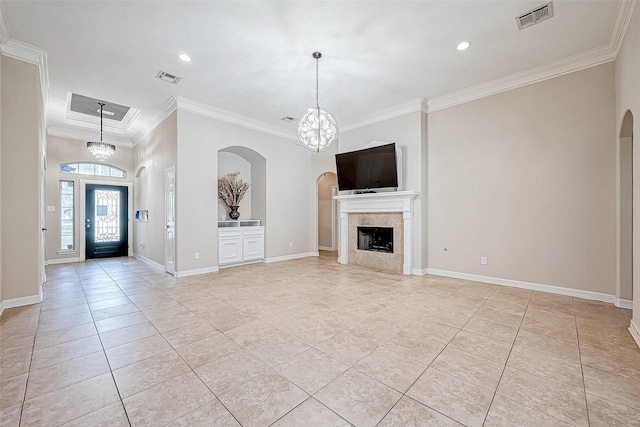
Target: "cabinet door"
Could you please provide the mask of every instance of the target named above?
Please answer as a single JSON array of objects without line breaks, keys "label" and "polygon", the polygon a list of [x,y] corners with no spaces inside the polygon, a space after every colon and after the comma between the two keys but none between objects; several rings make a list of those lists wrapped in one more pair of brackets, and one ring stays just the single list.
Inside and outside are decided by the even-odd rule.
[{"label": "cabinet door", "polygon": [[227,238],[219,239],[219,263],[221,264],[235,262],[242,262],[242,237],[234,237],[232,238]]},{"label": "cabinet door", "polygon": [[264,235],[260,235],[256,236],[243,236],[243,261],[251,260],[260,259],[264,257]]}]

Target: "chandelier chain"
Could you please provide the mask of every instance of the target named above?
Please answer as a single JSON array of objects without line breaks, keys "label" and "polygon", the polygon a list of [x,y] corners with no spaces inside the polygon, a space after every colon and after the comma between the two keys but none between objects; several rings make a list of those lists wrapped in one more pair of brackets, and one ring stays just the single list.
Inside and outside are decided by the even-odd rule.
[{"label": "chandelier chain", "polygon": [[101,131],[100,138],[101,143],[103,140],[103,108],[105,104],[103,103],[99,103],[100,107],[100,133]]}]

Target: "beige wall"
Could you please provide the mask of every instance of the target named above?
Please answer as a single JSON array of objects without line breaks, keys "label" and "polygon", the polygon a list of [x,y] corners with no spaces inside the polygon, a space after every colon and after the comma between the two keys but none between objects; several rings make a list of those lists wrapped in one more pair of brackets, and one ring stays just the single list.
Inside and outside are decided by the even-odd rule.
[{"label": "beige wall", "polygon": [[[134,211],[144,209],[149,210],[149,222],[134,221],[134,253],[165,267],[165,187],[165,178],[166,168],[176,165],[177,149],[177,114],[174,112],[147,135],[134,147],[134,171],[140,175],[134,181]],[[176,192],[179,192],[180,180],[176,167]],[[177,227],[176,236],[180,237],[180,231]]]},{"label": "beige wall", "polygon": [[[76,163],[81,162],[96,163],[96,159],[86,147],[86,141],[53,136],[48,136],[46,182],[46,206],[54,206],[55,212],[46,211],[46,226],[47,230],[45,252],[45,259],[53,262],[80,257],[79,251],[80,245],[79,238],[84,219],[80,217],[80,180],[89,180],[111,182],[115,184],[132,183],[134,174],[133,165],[133,149],[125,147],[116,147],[116,151],[104,164],[126,170],[127,178],[115,178],[64,173],[60,173],[60,165],[66,163]],[[60,202],[60,181],[74,181],[74,251],[60,251],[60,221],[61,217]],[[108,142],[108,136],[103,139]]]},{"label": "beige wall", "polygon": [[337,178],[336,174],[328,172],[320,176],[317,181],[318,203],[318,247],[331,248],[333,243],[334,228],[335,222],[335,213],[333,210],[332,187],[337,186]]},{"label": "beige wall", "polygon": [[2,112],[1,147],[1,201],[2,285],[2,295],[3,301],[27,297],[36,298],[39,293],[41,283],[40,248],[40,199],[42,131],[42,105],[38,66],[10,58],[2,57],[0,79]]},{"label": "beige wall", "polygon": [[379,141],[394,142],[402,149],[403,171],[403,190],[412,190],[421,193],[414,199],[413,244],[413,270],[421,270],[426,267],[426,257],[423,253],[424,222],[423,200],[426,196],[426,188],[423,188],[425,169],[425,164],[422,157],[426,157],[426,141],[422,134],[424,112],[415,112],[346,132],[340,135],[339,146],[339,153],[361,149],[366,145],[375,140]]},{"label": "beige wall", "polygon": [[[614,65],[610,63],[431,113],[428,119],[429,268],[438,269],[611,294],[615,293],[615,180]],[[488,265],[480,265],[481,256],[488,256]]]},{"label": "beige wall", "polygon": [[[3,299],[2,296],[3,283],[2,280],[2,245],[2,230],[3,226],[2,219],[2,206],[3,202],[2,193],[2,174],[0,170],[0,305],[1,307]],[[0,54],[0,167],[2,164],[2,65],[3,55]],[[2,310],[1,308],[0,308],[0,315]]]},{"label": "beige wall", "polygon": [[[252,149],[266,159],[266,215],[268,219],[265,226],[266,239],[265,254],[267,258],[272,258],[316,251],[315,243],[316,228],[311,226],[315,192],[315,178],[311,174],[311,152],[297,145],[292,141],[187,112],[178,111],[178,123],[177,228],[177,270],[181,272],[215,268],[218,264],[217,231],[217,202],[218,150],[232,145]],[[253,191],[256,191],[256,178],[260,174],[253,171]],[[195,251],[200,252],[200,259],[194,260]],[[254,195],[253,204],[257,203]],[[294,247],[289,247],[291,241]]]},{"label": "beige wall", "polygon": [[633,157],[632,136],[620,137],[619,144],[618,177],[619,199],[619,224],[617,234],[619,240],[618,245],[618,280],[617,297],[626,300],[632,300],[633,274],[633,172]]},{"label": "beige wall", "polygon": [[[638,141],[640,126],[640,7],[636,6],[621,49],[616,62],[616,110],[615,114],[616,120],[615,136],[619,136],[624,116],[628,110],[632,111],[634,118],[633,128],[634,140]],[[633,232],[633,267],[634,273],[633,293],[635,297],[633,303],[633,318],[632,322],[636,330],[640,332],[640,273],[640,226],[635,226]],[[633,190],[633,224],[640,224],[640,173],[640,150],[636,146],[633,152],[633,180],[635,184]]]}]

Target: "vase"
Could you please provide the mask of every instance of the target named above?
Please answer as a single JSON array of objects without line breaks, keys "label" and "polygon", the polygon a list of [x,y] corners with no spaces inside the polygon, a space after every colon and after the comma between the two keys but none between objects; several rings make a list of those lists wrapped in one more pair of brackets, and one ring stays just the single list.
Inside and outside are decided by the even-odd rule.
[{"label": "vase", "polygon": [[231,219],[236,220],[240,217],[240,213],[238,212],[239,206],[229,206],[230,209],[229,216]]}]

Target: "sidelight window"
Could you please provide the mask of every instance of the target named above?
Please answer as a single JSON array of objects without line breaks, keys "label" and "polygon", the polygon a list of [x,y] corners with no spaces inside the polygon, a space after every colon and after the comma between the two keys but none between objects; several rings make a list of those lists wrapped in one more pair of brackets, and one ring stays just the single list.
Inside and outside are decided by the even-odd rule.
[{"label": "sidelight window", "polygon": [[60,181],[60,250],[66,251],[69,250],[74,250],[74,181]]}]

